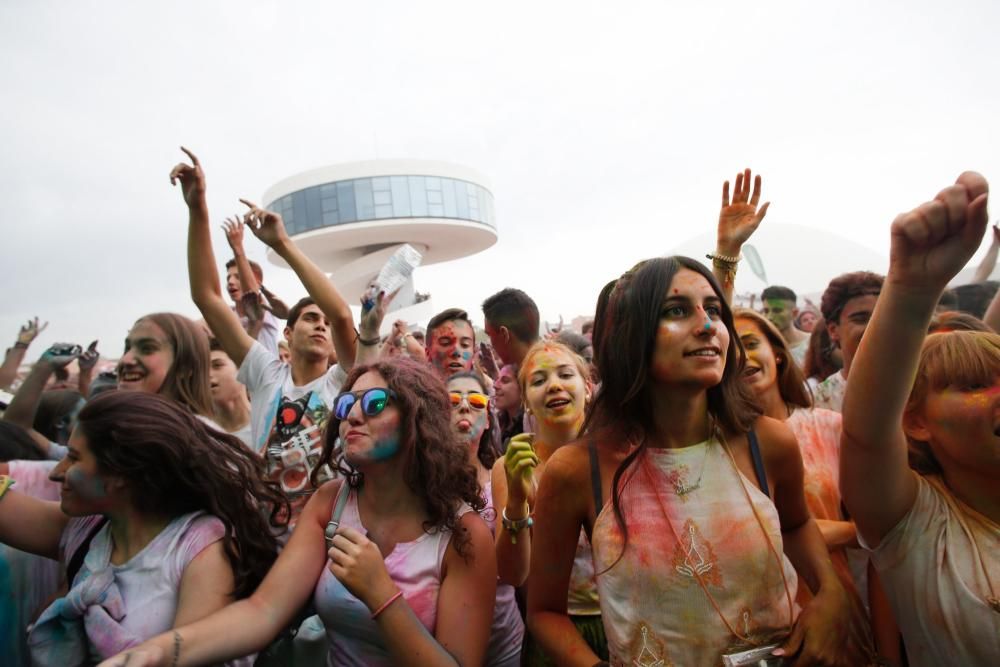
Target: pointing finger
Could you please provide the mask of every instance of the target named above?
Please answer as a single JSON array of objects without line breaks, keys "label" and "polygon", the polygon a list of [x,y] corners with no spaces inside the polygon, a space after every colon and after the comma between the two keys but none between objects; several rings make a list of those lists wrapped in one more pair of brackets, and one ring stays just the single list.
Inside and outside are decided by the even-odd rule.
[{"label": "pointing finger", "polygon": [[179,147],[191,160],[193,165],[196,167],[200,166],[200,163],[198,159],[190,150],[183,146]]}]

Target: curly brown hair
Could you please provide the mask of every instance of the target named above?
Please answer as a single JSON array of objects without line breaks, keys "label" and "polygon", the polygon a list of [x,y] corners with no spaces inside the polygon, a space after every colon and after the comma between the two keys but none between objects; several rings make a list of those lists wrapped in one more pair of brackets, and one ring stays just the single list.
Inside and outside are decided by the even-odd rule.
[{"label": "curly brown hair", "polygon": [[[445,385],[429,365],[400,357],[381,360],[369,365],[357,366],[349,373],[342,391],[349,391],[360,376],[373,371],[383,378],[400,413],[400,456],[404,457],[402,468],[404,480],[411,492],[421,499],[428,517],[423,530],[444,529],[454,531],[453,544],[460,555],[466,558],[469,536],[459,526],[459,511],[463,502],[479,513],[485,506],[476,471],[468,459],[465,448],[452,433],[450,421],[451,404]],[[335,465],[354,488],[360,486],[364,477],[344,460],[342,449],[337,446],[341,421],[332,414],[326,428],[321,459],[313,474],[314,485],[318,482],[317,473],[324,465]]]},{"label": "curly brown hair", "polygon": [[175,517],[201,510],[217,517],[225,525],[224,550],[233,571],[235,583],[233,593],[237,598],[248,597],[261,582],[277,556],[278,543],[273,528],[283,528],[279,516],[288,516],[288,501],[276,483],[265,481],[265,461],[235,437],[213,429],[180,404],[161,395],[135,392],[111,391],[95,397],[78,414],[78,428],[96,458],[99,470],[124,480],[131,504],[138,511],[147,515]]},{"label": "curly brown hair", "polygon": [[831,280],[821,298],[821,311],[823,318],[827,323],[838,324],[840,316],[847,302],[856,297],[872,295],[876,296],[880,294],[884,280],[884,276],[871,272],[860,271],[842,274]]}]

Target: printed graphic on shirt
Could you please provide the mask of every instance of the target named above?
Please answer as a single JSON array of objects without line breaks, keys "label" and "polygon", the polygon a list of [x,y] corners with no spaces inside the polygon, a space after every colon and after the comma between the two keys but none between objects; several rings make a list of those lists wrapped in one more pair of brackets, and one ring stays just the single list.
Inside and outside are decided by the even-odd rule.
[{"label": "printed graphic on shirt", "polygon": [[721,573],[718,567],[718,560],[709,542],[705,540],[695,521],[688,519],[685,523],[681,534],[679,543],[675,545],[673,557],[673,566],[678,573],[695,580],[700,579],[706,585],[721,586],[722,582]]},{"label": "printed graphic on shirt", "polygon": [[627,667],[673,667],[674,663],[668,659],[664,643],[653,635],[645,623],[640,622],[637,628],[638,632],[633,634],[633,638],[630,644],[629,655],[634,656]]},{"label": "printed graphic on shirt", "polygon": [[[266,455],[269,479],[279,482],[282,489],[292,498],[293,514],[297,515],[305,501],[304,497],[297,503],[295,497],[310,494],[314,489],[310,483],[310,476],[319,462],[322,451],[322,434],[330,415],[330,409],[316,392],[311,391],[294,401],[283,396],[279,401],[274,420],[266,442]],[[334,477],[326,466],[318,480],[323,482]]]}]

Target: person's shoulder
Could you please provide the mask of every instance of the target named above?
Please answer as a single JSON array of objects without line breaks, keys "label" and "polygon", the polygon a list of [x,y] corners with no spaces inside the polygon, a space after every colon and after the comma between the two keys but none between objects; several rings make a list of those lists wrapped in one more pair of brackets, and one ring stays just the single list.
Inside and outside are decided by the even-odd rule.
[{"label": "person's shoulder", "polygon": [[754,422],[753,429],[757,437],[763,457],[766,461],[778,463],[792,457],[801,460],[801,456],[797,439],[790,427],[781,420],[762,415]]},{"label": "person's shoulder", "polygon": [[567,481],[572,481],[589,476],[589,463],[590,453],[587,439],[580,439],[567,444],[557,449],[549,458],[545,466],[545,476],[554,475]]}]

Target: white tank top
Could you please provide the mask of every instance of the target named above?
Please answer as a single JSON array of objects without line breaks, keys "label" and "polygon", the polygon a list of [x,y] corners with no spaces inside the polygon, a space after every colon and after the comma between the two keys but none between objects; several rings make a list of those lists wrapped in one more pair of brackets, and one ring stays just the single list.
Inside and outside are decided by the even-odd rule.
[{"label": "white tank top", "polygon": [[[593,544],[601,609],[612,665],[654,664],[715,667],[724,651],[740,642],[720,617],[720,613],[736,632],[762,644],[774,634],[788,631],[798,611],[794,604],[797,583],[796,572],[783,554],[779,519],[772,501],[741,474],[723,447],[715,439],[682,449],[648,449],[623,476],[621,504],[628,530],[627,549],[610,501],[603,507],[593,527]],[[712,596],[707,596],[698,578]]]},{"label": "white tank top", "polygon": [[[317,611],[325,626],[330,646],[328,661],[330,665],[363,667],[390,666],[395,663],[385,645],[381,631],[366,605],[350,593],[330,571],[328,561],[314,590],[314,600]],[[388,573],[417,617],[431,635],[435,634],[437,603],[441,580],[441,566],[452,535],[448,529],[422,533],[415,541],[397,543],[384,560]],[[341,524],[366,533],[358,512],[356,490],[351,490],[341,518]],[[472,509],[466,505],[459,511],[460,516]]]}]

